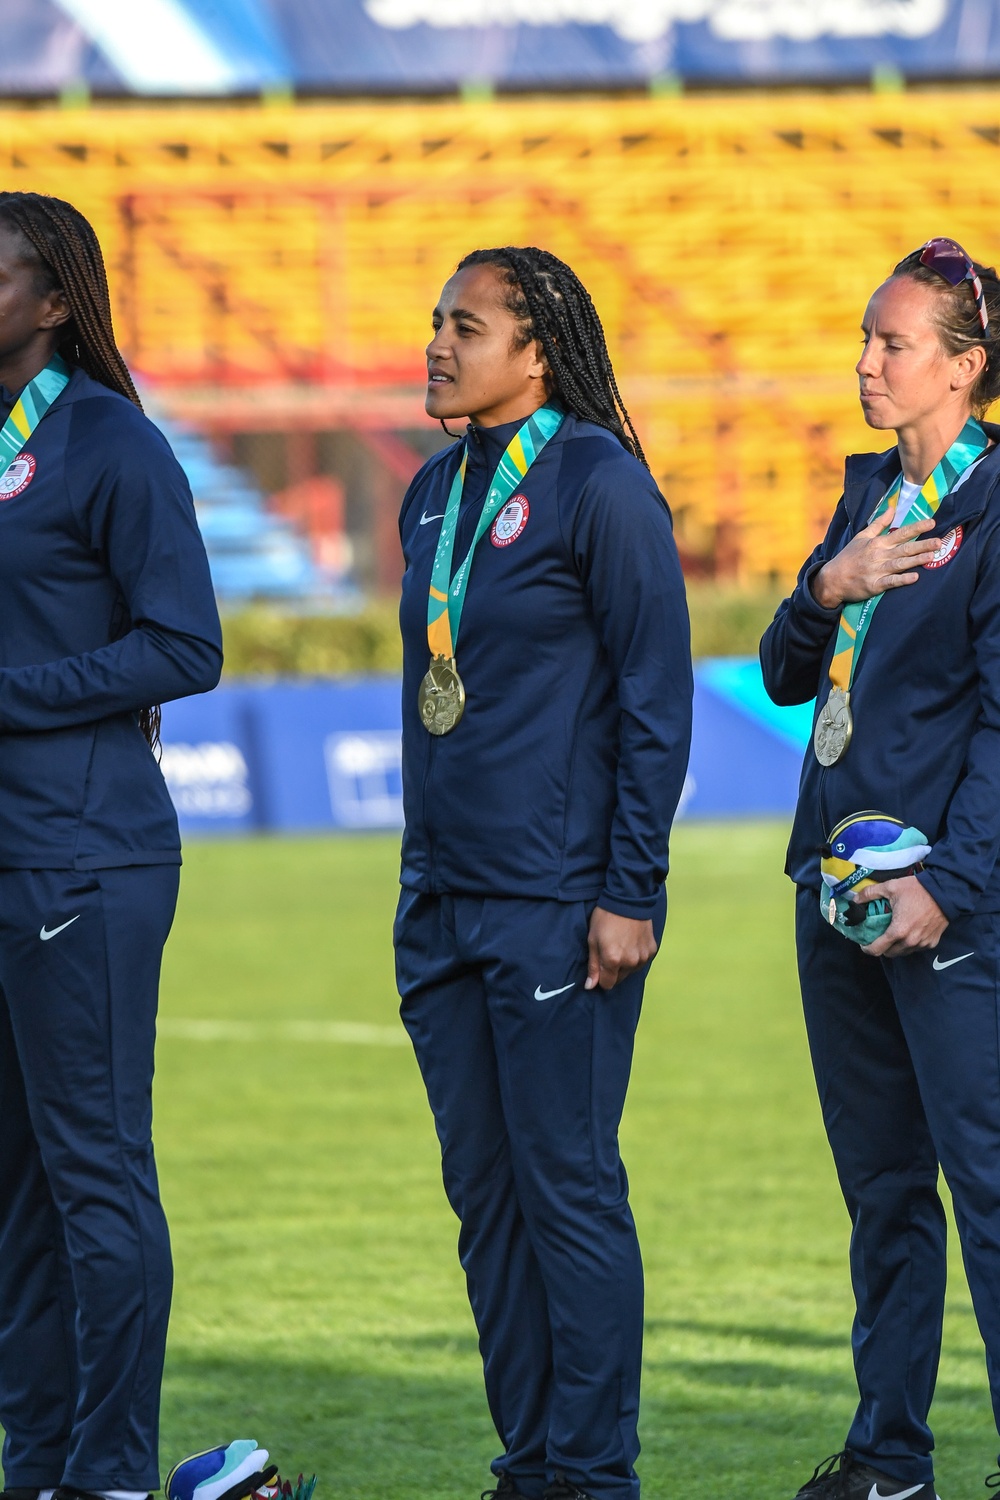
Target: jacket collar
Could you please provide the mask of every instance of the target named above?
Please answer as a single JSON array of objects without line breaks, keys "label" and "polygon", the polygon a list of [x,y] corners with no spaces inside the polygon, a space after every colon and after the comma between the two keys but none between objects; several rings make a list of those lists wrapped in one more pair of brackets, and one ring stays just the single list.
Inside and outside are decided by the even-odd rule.
[{"label": "jacket collar", "polygon": [[52,407],[72,403],[78,400],[91,398],[98,396],[126,402],[131,405],[126,397],[88,375],[80,366],[72,367],[71,377],[67,385],[57,398]]},{"label": "jacket collar", "polygon": [[[882,453],[853,455],[847,458],[845,465],[844,504],[853,530],[863,529],[879,500],[900,471],[898,449],[894,447]],[[936,524],[952,524],[978,516],[984,509],[990,493],[1000,477],[1000,425],[983,421],[983,427],[995,445],[979,462],[974,473],[957,491],[947,496],[938,510]]]},{"label": "jacket collar", "polygon": [[470,464],[475,467],[481,464],[493,474],[509,443],[523,425],[526,417],[515,421],[491,427],[479,427],[470,422],[467,428],[467,446]]},{"label": "jacket collar", "polygon": [[[485,464],[492,475],[510,442],[527,420],[527,416],[515,421],[488,428],[478,427],[470,422],[466,430],[466,446],[469,456],[470,465]],[[550,442],[554,443],[564,441],[571,432],[576,430],[579,421],[570,412],[564,411],[562,424]]]}]

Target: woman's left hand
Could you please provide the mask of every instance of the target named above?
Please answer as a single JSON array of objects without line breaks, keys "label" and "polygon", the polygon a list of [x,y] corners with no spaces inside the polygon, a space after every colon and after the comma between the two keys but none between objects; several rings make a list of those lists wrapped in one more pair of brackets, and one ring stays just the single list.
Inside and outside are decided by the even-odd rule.
[{"label": "woman's left hand", "polygon": [[650,961],[658,950],[651,920],[640,920],[619,916],[595,907],[590,920],[588,942],[589,955],[588,972],[585,988],[591,990],[600,984],[601,989],[609,990]]},{"label": "woman's left hand", "polygon": [[880,897],[889,901],[892,914],[890,926],[882,937],[861,950],[870,956],[896,958],[937,947],[949,921],[936,902],[915,877],[906,876],[867,887],[854,900],[866,902]]}]

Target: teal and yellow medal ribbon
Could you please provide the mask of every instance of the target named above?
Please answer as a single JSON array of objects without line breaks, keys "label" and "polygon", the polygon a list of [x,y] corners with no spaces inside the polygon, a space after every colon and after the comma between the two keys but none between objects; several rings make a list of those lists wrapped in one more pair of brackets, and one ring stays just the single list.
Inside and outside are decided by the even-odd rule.
[{"label": "teal and yellow medal ribbon", "polygon": [[418,707],[421,719],[430,733],[441,736],[455,727],[464,711],[465,691],[454,660],[473,556],[477,546],[495,516],[500,512],[546,445],[562,424],[564,413],[548,403],[526,420],[509,443],[491,481],[469,550],[452,577],[451,572],[458,521],[467,468],[467,449],[452,483],[434,557],[428,596],[427,637],[432,662],[420,688]]},{"label": "teal and yellow medal ribbon", "polygon": [[[980,423],[971,417],[957,438],[924,484],[906,516],[906,523],[933,518],[944,499],[964,471],[984,453],[989,445],[989,439]],[[866,600],[846,603],[841,614],[834,654],[829,669],[829,676],[832,686],[846,692],[850,689],[857,669],[863,643],[877,606],[884,595],[880,594]],[[901,489],[903,476],[901,472],[889,488],[870,520],[869,525],[894,506]]]},{"label": "teal and yellow medal ribbon", "polygon": [[427,634],[431,657],[455,658],[461,619],[473,555],[479,542],[493,519],[507,502],[547,443],[561,427],[564,414],[554,406],[545,405],[528,418],[511,440],[495,472],[468,552],[452,578],[451,571],[458,520],[467,467],[467,451],[452,483],[438,540],[432,570],[428,601]]},{"label": "teal and yellow medal ribbon", "polygon": [[[853,734],[853,715],[850,704],[850,690],[858,668],[862,647],[876,609],[884,594],[878,594],[865,600],[846,603],[840,615],[834,653],[829,669],[830,691],[817,716],[813,738],[814,752],[821,765],[828,767],[837,763],[845,755]],[[907,522],[935,517],[941,503],[960,477],[987,449],[990,441],[980,423],[970,417],[955,441],[922,487],[907,516]],[[904,477],[901,472],[890,486],[870,519],[870,525],[896,505]]]},{"label": "teal and yellow medal ribbon", "polygon": [[65,388],[71,377],[71,370],[60,355],[55,355],[41,372],[25,387],[0,431],[0,476],[4,473],[12,461],[19,456],[34,430],[49,408]]}]

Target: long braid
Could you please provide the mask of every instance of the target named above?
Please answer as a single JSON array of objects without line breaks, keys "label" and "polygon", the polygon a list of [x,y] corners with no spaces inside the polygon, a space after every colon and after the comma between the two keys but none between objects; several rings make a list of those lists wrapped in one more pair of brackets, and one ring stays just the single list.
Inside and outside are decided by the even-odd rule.
[{"label": "long braid", "polygon": [[60,288],[66,296],[72,315],[64,346],[60,350],[71,364],[78,364],[94,379],[120,393],[141,408],[141,402],[115,340],[107,278],[100,245],[92,226],[72,205],[58,198],[30,192],[0,192],[0,219],[17,229],[33,248],[51,288]]},{"label": "long braid", "polygon": [[588,291],[568,265],[549,252],[535,247],[507,247],[477,250],[462,258],[458,270],[477,265],[494,265],[503,272],[508,289],[507,306],[521,324],[520,345],[538,340],[549,366],[555,394],[579,417],[605,427],[648,468],[643,449],[617,385],[601,321]]},{"label": "long braid", "polygon": [[[115,341],[105,264],[97,236],[87,219],[65,200],[36,193],[0,191],[0,220],[24,237],[29,260],[36,263],[43,290],[62,290],[72,315],[58,350],[70,365],[78,366],[95,380],[124,396],[141,409],[141,403],[127,367]],[[139,725],[154,752],[160,745],[161,712],[158,705],[139,711]]]}]

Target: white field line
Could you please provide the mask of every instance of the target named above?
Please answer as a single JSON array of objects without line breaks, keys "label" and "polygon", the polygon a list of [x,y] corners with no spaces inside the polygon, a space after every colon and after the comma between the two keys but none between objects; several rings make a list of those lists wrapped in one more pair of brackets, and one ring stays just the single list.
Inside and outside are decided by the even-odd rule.
[{"label": "white field line", "polygon": [[156,1029],[161,1037],[203,1042],[243,1042],[284,1041],[409,1047],[409,1039],[402,1027],[364,1023],[329,1021],[254,1022],[160,1017]]}]

